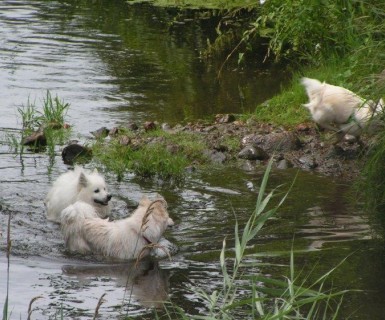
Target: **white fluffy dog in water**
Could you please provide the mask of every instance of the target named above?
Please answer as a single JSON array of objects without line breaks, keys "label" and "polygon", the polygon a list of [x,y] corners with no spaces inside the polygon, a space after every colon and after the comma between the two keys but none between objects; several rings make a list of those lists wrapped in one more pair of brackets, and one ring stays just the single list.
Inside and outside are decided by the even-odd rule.
[{"label": "white fluffy dog in water", "polygon": [[167,227],[175,224],[169,216],[166,202],[161,196],[151,202],[147,197],[143,197],[140,201],[137,209],[127,218],[115,221],[107,221],[98,217],[94,207],[84,202],[79,201],[63,210],[61,214],[61,227],[67,248],[72,252],[100,254],[101,255],[121,259],[133,259],[149,255],[151,247],[157,244]]},{"label": "white fluffy dog in water", "polygon": [[310,101],[303,106],[308,108],[311,113],[313,120],[323,128],[337,132],[337,143],[341,141],[344,136],[347,134],[360,138],[359,137],[365,129],[370,133],[374,133],[379,128],[380,124],[375,118],[383,109],[384,103],[382,99],[376,103],[372,101],[367,101],[350,91],[341,87],[328,84],[324,82],[322,83],[318,80],[304,77],[300,81],[305,88]]},{"label": "white fluffy dog in water", "polygon": [[79,200],[92,206],[99,217],[104,218],[108,217],[110,213],[110,207],[109,202],[111,198],[111,194],[108,192],[106,182],[96,169],[92,172],[87,171],[77,165],[73,171],[69,171],[63,174],[55,181],[46,198],[45,203],[47,211],[47,218],[52,221],[60,223],[60,214],[62,210]]}]

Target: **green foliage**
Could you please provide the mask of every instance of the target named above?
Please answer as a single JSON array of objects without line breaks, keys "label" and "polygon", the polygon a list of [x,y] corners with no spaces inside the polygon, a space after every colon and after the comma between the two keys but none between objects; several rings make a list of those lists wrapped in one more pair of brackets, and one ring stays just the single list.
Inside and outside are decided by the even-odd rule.
[{"label": "green foliage", "polygon": [[44,133],[47,147],[44,145],[40,145],[30,146],[30,148],[36,151],[43,151],[47,150],[52,159],[54,158],[56,145],[62,145],[69,138],[71,131],[67,128],[65,128],[65,116],[69,108],[69,104],[64,102],[57,97],[53,98],[48,90],[44,99],[43,97],[43,104],[41,109],[40,109],[28,99],[28,103],[18,108],[18,111],[21,118],[22,128],[20,133],[11,133],[6,135],[7,144],[12,148],[14,152],[22,154],[24,151],[24,145],[23,145],[25,138],[37,133],[40,132]]},{"label": "green foliage", "polygon": [[[94,159],[100,162],[120,177],[127,172],[131,172],[143,177],[158,177],[164,179],[168,179],[172,178],[178,180],[183,178],[187,166],[195,162],[202,164],[207,163],[207,159],[204,155],[204,150],[206,146],[202,138],[188,132],[170,133],[160,130],[147,132],[143,137],[136,136],[134,133],[124,132],[107,144],[100,140],[92,146]],[[124,135],[133,141],[127,145],[121,144],[121,139]]]},{"label": "green foliage", "polygon": [[221,144],[227,148],[230,152],[239,151],[241,148],[241,142],[239,138],[234,136],[229,136],[225,135],[222,139]]},{"label": "green foliage", "polygon": [[[286,1],[276,0],[268,0],[261,6],[258,1],[244,4],[241,8],[234,9],[227,14],[217,27],[218,38],[214,45],[210,45],[209,51],[226,47],[223,43],[230,42],[234,43],[234,38],[238,38],[235,48],[240,51],[252,48],[257,52],[264,48],[263,44],[267,44],[266,58],[273,58],[276,62],[283,59],[297,65],[304,62],[315,64],[328,60],[331,54],[337,54],[341,56],[349,55],[360,47],[371,51],[372,44],[383,38],[383,20],[385,5],[381,0],[372,1],[356,0],[290,0]],[[229,17],[237,22],[224,23]],[[243,53],[237,56],[243,58]]]},{"label": "green foliage", "polygon": [[55,128],[62,128],[65,123],[64,119],[69,108],[69,104],[61,100],[60,100],[57,95],[54,99],[48,90],[46,96],[43,100],[42,111],[38,110],[35,104],[31,103],[29,99],[26,106],[21,106],[18,110],[22,120],[22,125],[23,129],[31,132],[39,128],[44,128],[48,127]]},{"label": "green foliage", "polygon": [[262,104],[258,105],[254,113],[256,120],[260,122],[268,122],[283,125],[291,126],[305,121],[309,119],[309,114],[307,110],[300,105],[306,102],[306,94],[299,80],[299,77],[295,77],[291,84],[283,90],[281,94],[275,96],[271,99]]},{"label": "green foliage", "polygon": [[132,155],[132,169],[137,175],[145,177],[157,176],[163,179],[168,179],[172,177],[176,178],[180,178],[189,162],[187,158],[180,154],[173,154],[167,150],[164,146],[156,144],[154,145],[148,145],[138,152],[134,152]]},{"label": "green foliage", "polygon": [[29,129],[31,132],[34,128],[39,126],[39,120],[37,116],[37,111],[35,105],[31,103],[29,99],[26,106],[23,105],[22,107],[18,108],[18,113],[20,114],[22,122],[22,128],[25,129]]},{"label": "green foliage", "polygon": [[[339,0],[340,1],[325,0],[321,1],[317,0],[291,0],[287,1],[273,0],[268,0],[261,8],[261,14],[256,21],[251,24],[257,31],[260,36],[269,40],[269,47],[268,54],[272,54],[277,61],[283,58],[289,59],[293,58],[303,60],[313,61],[318,59],[323,60],[332,52],[338,52],[344,55],[357,45],[358,37],[362,32],[358,30],[359,26],[367,19],[363,1]],[[359,16],[362,20],[355,20]]]},{"label": "green foliage", "polygon": [[65,117],[69,107],[69,103],[64,103],[64,101],[59,99],[58,96],[52,99],[51,92],[47,91],[46,97],[43,101],[43,111],[38,113],[40,114],[41,123],[51,127],[62,127],[65,123]]}]

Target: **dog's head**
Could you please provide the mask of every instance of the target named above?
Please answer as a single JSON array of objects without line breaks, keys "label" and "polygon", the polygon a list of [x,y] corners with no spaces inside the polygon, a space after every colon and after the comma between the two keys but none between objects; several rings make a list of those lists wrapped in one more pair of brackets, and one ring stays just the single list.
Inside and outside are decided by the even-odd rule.
[{"label": "dog's head", "polygon": [[110,201],[112,197],[108,191],[107,186],[103,177],[99,174],[96,169],[90,174],[81,171],[79,176],[78,187],[79,192],[78,199],[88,203],[96,208],[100,207],[104,207],[108,206]]},{"label": "dog's head", "polygon": [[144,196],[139,202],[139,206],[146,210],[142,220],[142,225],[141,229],[142,233],[149,241],[153,243],[157,243],[167,228],[174,225],[174,221],[171,219],[167,210],[167,203],[163,197],[159,196],[153,201]]}]

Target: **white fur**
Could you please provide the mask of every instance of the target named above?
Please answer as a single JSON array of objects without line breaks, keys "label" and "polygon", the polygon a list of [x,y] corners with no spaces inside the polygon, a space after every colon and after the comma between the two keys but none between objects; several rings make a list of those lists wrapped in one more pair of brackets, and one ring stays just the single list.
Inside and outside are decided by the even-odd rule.
[{"label": "white fur", "polygon": [[77,165],[73,171],[69,171],[63,174],[55,181],[46,198],[45,203],[47,211],[47,218],[52,221],[60,223],[60,214],[63,209],[77,201],[82,201],[92,206],[99,217],[104,218],[108,217],[110,213],[110,209],[109,200],[112,198],[107,189],[106,183],[103,177],[98,173],[96,169],[92,172],[89,172],[78,166]]},{"label": "white fur", "polygon": [[373,120],[376,115],[382,110],[384,103],[382,99],[377,103],[365,100],[354,93],[344,88],[328,84],[324,82],[322,83],[316,79],[302,78],[301,82],[305,88],[309,99],[309,103],[302,105],[307,108],[311,113],[313,120],[323,128],[337,132],[337,143],[347,134],[357,137],[361,135],[364,129],[372,133],[378,128],[379,123]]},{"label": "white fur", "polygon": [[[138,207],[131,216],[121,220],[113,221],[107,221],[98,217],[93,206],[79,201],[63,210],[61,214],[61,226],[63,235],[68,249],[73,252],[99,254],[110,257],[121,259],[133,259],[148,255],[151,251],[145,247],[150,243],[156,245],[167,228],[174,224],[168,213],[165,200],[162,197],[152,201],[143,196]],[[147,215],[148,209],[151,213]]]}]

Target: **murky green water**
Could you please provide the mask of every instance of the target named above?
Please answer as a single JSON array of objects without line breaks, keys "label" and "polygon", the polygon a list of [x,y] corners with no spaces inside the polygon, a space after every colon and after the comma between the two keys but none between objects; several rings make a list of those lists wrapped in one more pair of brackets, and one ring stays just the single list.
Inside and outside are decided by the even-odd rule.
[{"label": "murky green water", "polygon": [[[167,296],[193,314],[203,309],[201,303],[191,289],[196,286],[211,291],[221,286],[219,254],[224,236],[232,246],[235,215],[241,226],[246,221],[254,208],[263,169],[252,171],[223,167],[194,173],[182,184],[177,186],[162,182],[147,181],[128,175],[121,181],[106,171],[106,177],[113,194],[114,216],[121,217],[131,211],[142,194],[162,193],[168,201],[170,214],[177,224],[165,236],[181,248],[171,261],[143,262],[137,270],[129,263],[115,264],[70,255],[65,251],[58,227],[45,220],[43,200],[53,180],[68,168],[61,161],[59,148],[53,162],[46,154],[25,154],[21,157],[14,155],[5,142],[9,128],[20,128],[16,108],[29,98],[39,103],[47,89],[72,104],[67,119],[74,127],[74,131],[86,136],[103,125],[109,127],[128,121],[159,120],[173,123],[186,119],[196,119],[222,112],[238,112],[249,110],[278,90],[281,77],[274,72],[265,72],[255,65],[239,73],[229,66],[220,82],[215,81],[217,66],[208,66],[199,61],[198,54],[209,35],[208,20],[188,21],[168,28],[167,22],[176,12],[145,6],[128,7],[123,1],[100,2],[76,1],[14,1],[0,2],[0,90],[1,94],[0,195],[0,309],[5,301],[7,260],[5,254],[7,214],[12,213],[11,228],[12,247],[9,303],[13,318],[26,318],[29,302],[33,297],[41,296],[34,304],[33,316],[37,319],[53,319],[62,307],[66,318],[88,319],[92,317],[99,298],[106,293],[100,312],[103,318],[121,318],[126,315],[153,319],[150,307]],[[287,274],[290,250],[294,244],[296,269],[316,279],[348,256],[347,261],[336,272],[332,282],[338,289],[351,288],[365,290],[361,293],[346,295],[340,319],[382,319],[384,311],[384,273],[385,253],[380,241],[375,240],[368,217],[355,203],[349,190],[350,186],[333,179],[300,172],[288,199],[275,218],[271,220],[250,246],[248,260],[256,263],[249,273],[267,275],[280,279]],[[287,190],[298,171],[273,171],[270,179],[269,190],[283,183],[282,191]]]}]

